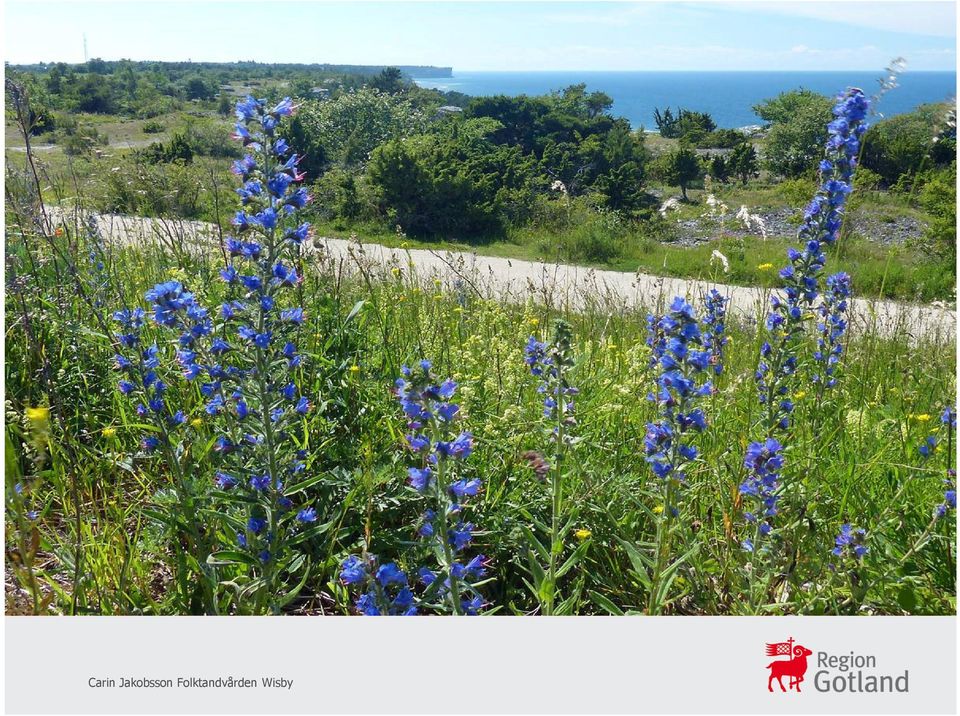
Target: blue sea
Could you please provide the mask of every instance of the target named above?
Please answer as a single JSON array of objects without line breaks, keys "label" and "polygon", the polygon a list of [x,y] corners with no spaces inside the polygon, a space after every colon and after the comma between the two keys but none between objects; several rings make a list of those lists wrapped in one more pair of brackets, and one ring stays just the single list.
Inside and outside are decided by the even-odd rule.
[{"label": "blue sea", "polygon": [[[804,88],[832,96],[850,86],[860,87],[870,96],[877,91],[882,72],[844,71],[828,72],[485,72],[455,71],[452,78],[414,79],[420,86],[476,96],[501,94],[510,95],[538,95],[583,82],[587,84],[588,91],[604,91],[614,99],[613,115],[627,117],[635,128],[655,129],[654,108],[679,107],[710,113],[719,127],[735,128],[758,124],[761,120],[752,112],[752,106],[783,91]],[[886,93],[876,108],[885,117],[910,111],[920,104],[943,101],[956,95],[956,72],[905,72],[900,77],[898,87]]]}]

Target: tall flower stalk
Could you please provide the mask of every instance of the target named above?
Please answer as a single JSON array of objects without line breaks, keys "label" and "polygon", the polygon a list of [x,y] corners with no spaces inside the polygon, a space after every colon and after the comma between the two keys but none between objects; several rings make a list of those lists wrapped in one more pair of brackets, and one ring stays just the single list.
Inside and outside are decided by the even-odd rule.
[{"label": "tall flower stalk", "polygon": [[[540,473],[546,466],[550,493],[550,518],[546,546],[531,532],[527,536],[532,545],[529,558],[536,594],[543,614],[549,616],[556,614],[558,595],[558,579],[573,567],[587,544],[582,544],[571,560],[559,565],[564,549],[565,537],[570,527],[565,502],[566,460],[567,452],[575,442],[572,430],[575,425],[575,397],[580,391],[569,383],[569,372],[573,365],[572,332],[568,323],[559,319],[554,325],[554,332],[550,345],[531,336],[524,350],[525,362],[532,375],[538,379],[537,392],[543,396],[542,418],[550,449],[550,460],[544,460],[535,454],[530,463],[539,465]],[[546,568],[539,566],[539,560],[545,556]]]},{"label": "tall flower stalk", "polygon": [[[659,317],[648,316],[648,344],[652,350],[651,365],[659,371],[656,390],[647,397],[659,407],[660,419],[648,424],[644,442],[646,459],[662,486],[662,501],[658,515],[647,608],[648,614],[658,614],[667,595],[663,575],[669,564],[674,521],[679,515],[680,491],[690,464],[697,458],[698,452],[690,437],[706,429],[706,416],[697,401],[713,392],[711,382],[700,377],[711,365],[711,359],[719,343],[715,321],[712,346],[706,348],[693,306],[681,297],[675,297],[666,314]],[[713,369],[722,368],[718,363]]]},{"label": "tall flower stalk", "polygon": [[851,280],[848,274],[841,272],[828,277],[822,301],[817,311],[819,315],[817,326],[817,348],[813,356],[816,363],[812,382],[816,383],[818,404],[822,401],[827,391],[835,387],[837,379],[835,374],[843,352],[843,338],[847,330],[846,314],[851,290]]},{"label": "tall flower stalk", "polygon": [[428,506],[419,521],[418,532],[437,566],[431,569],[425,565],[418,572],[419,579],[426,588],[422,603],[453,614],[476,614],[483,606],[483,598],[474,585],[485,575],[486,561],[484,555],[477,555],[464,563],[462,555],[473,540],[476,526],[463,518],[463,508],[469,498],[477,496],[482,486],[480,480],[462,476],[462,464],[473,451],[473,439],[470,433],[459,429],[460,406],[453,402],[458,385],[451,379],[439,381],[433,373],[430,361],[423,360],[414,368],[403,366],[402,377],[396,381],[396,394],[407,420],[406,444],[417,460],[417,465],[408,468],[409,485],[426,498]]},{"label": "tall flower stalk", "polygon": [[156,285],[144,294],[151,307],[151,319],[161,328],[177,334],[175,356],[170,355],[169,343],[145,345],[142,336],[147,314],[142,307],[114,311],[113,318],[121,327],[115,334],[119,345],[114,364],[122,376],[118,384],[119,391],[133,401],[138,420],[154,429],[142,436],[140,445],[144,454],[161,453],[174,479],[175,498],[167,503],[166,523],[174,530],[176,542],[172,548],[177,566],[176,580],[184,608],[192,611],[193,591],[190,583],[193,575],[200,576],[200,597],[203,609],[208,613],[216,613],[215,576],[207,562],[211,548],[207,531],[200,521],[200,487],[190,469],[184,464],[187,459],[184,443],[190,437],[184,434],[186,416],[183,410],[170,405],[168,392],[173,366],[186,354],[191,354],[198,340],[212,333],[213,325],[207,311],[196,302],[192,293],[185,291],[180,283],[172,281]]},{"label": "tall flower stalk", "polygon": [[[869,103],[862,90],[852,88],[838,98],[833,109],[834,120],[829,123],[824,159],[820,163],[820,186],[804,212],[798,238],[804,242],[803,250],[787,249],[788,265],[780,271],[784,295],[771,297],[771,309],[765,321],[767,336],[762,344],[756,378],[759,400],[762,407],[758,428],[764,440],[748,444],[744,463],[748,475],[739,489],[746,503],[744,513],[747,521],[753,525],[753,535],[742,540],[741,545],[751,554],[750,585],[752,605],[757,555],[763,542],[773,533],[772,519],[777,513],[776,503],[781,490],[780,473],[785,462],[784,447],[777,437],[789,434],[794,406],[791,397],[796,386],[801,349],[821,290],[820,281],[826,259],[824,248],[835,244],[839,238],[862,137],[867,128],[866,119]],[[817,373],[822,385],[832,385],[833,368],[839,355],[839,339],[845,327],[842,316],[849,296],[849,279],[842,273],[828,280],[828,293],[820,312],[823,319],[816,361],[822,365]],[[772,459],[777,468],[771,469],[766,466]]]},{"label": "tall flower stalk", "polygon": [[208,399],[205,409],[221,429],[213,449],[221,456],[222,468],[215,477],[218,487],[244,506],[244,519],[237,533],[237,545],[250,578],[244,593],[255,594],[254,612],[277,611],[292,595],[279,596],[278,589],[284,572],[308,568],[294,558],[294,546],[303,539],[302,531],[317,519],[316,510],[307,503],[295,506],[291,497],[305,468],[303,419],[313,406],[295,384],[302,361],[295,342],[305,316],[293,290],[302,280],[296,269],[302,242],[307,238],[310,227],[295,216],[309,200],[306,190],[298,185],[304,177],[297,167],[300,158],[276,132],[281,120],[295,111],[289,97],[272,107],[250,96],[237,103],[236,136],[249,152],[232,167],[243,183],[237,190],[241,205],[233,220],[234,234],[224,242],[230,261],[220,273],[230,288],[230,298],[222,305],[220,330],[209,346],[210,362],[204,367],[208,380],[200,388]]}]

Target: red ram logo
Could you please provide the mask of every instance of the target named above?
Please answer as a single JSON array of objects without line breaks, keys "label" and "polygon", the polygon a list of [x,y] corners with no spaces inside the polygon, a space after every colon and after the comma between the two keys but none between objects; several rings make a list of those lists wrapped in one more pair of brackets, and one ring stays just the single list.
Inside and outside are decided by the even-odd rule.
[{"label": "red ram logo", "polygon": [[[770,671],[768,682],[768,691],[773,692],[772,682],[776,679],[783,693],[790,689],[794,689],[799,693],[807,668],[807,658],[814,652],[801,645],[794,646],[794,640],[790,637],[786,642],[768,643],[766,647],[766,656],[787,656],[792,658],[777,660],[770,663],[767,667]],[[783,687],[782,676],[788,676],[788,688]]]}]

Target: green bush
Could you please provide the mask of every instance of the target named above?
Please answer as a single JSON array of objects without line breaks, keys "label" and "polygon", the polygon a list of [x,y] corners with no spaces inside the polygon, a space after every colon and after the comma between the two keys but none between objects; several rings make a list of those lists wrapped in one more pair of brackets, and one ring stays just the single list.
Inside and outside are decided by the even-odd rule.
[{"label": "green bush", "polygon": [[[930,155],[947,117],[948,107],[944,104],[927,104],[914,111],[882,120],[868,130],[863,140],[862,166],[871,170],[881,177],[886,186],[894,186],[904,175],[911,176],[937,163]],[[943,163],[951,161],[956,155],[948,147],[948,152],[938,153],[939,160]]]},{"label": "green bush", "polygon": [[956,210],[956,162],[951,167],[935,172],[924,184],[919,195],[920,204],[932,217],[925,230],[920,244],[927,254],[942,259],[945,266],[954,274],[957,247]]},{"label": "green bush", "polygon": [[765,164],[770,171],[786,177],[796,177],[814,168],[822,156],[827,134],[826,126],[832,120],[832,101],[827,97],[805,90],[798,90],[781,94],[754,107],[754,112],[771,125],[764,146]]}]

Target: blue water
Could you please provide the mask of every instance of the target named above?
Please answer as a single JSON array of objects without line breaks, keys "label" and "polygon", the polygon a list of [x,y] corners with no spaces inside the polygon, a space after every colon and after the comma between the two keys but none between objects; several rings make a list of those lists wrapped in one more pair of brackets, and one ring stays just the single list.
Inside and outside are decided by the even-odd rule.
[{"label": "blue water", "polygon": [[[801,87],[832,96],[850,86],[860,87],[869,95],[876,93],[881,72],[846,71],[834,72],[490,72],[454,71],[452,78],[416,79],[417,84],[423,87],[452,90],[475,96],[501,94],[512,95],[539,95],[582,82],[586,83],[588,91],[604,91],[614,99],[612,114],[627,118],[635,128],[656,129],[653,108],[678,107],[709,112],[719,127],[734,128],[761,123],[752,110],[752,106],[781,92]],[[943,101],[956,95],[956,76],[954,72],[906,72],[900,76],[900,86],[888,92],[878,104],[877,110],[886,117],[910,111],[920,104]]]}]

